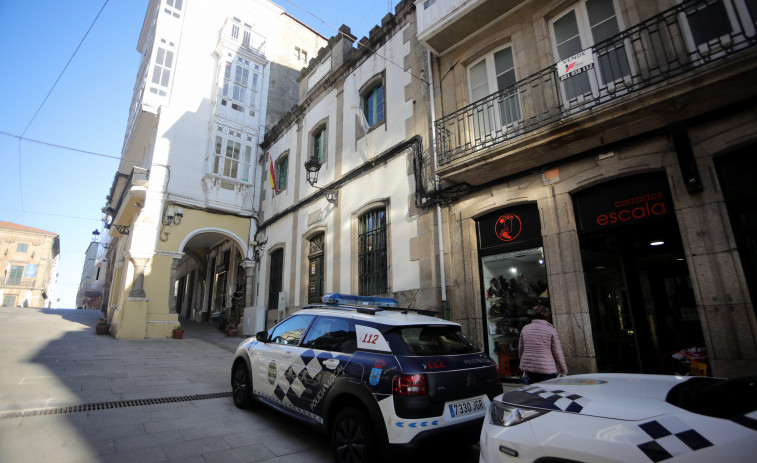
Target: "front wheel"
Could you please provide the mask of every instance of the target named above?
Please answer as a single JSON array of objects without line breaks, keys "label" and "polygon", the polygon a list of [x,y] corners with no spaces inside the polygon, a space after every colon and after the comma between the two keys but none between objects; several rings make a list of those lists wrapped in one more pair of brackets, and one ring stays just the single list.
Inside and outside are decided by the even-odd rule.
[{"label": "front wheel", "polygon": [[376,435],[370,422],[364,413],[353,407],[349,407],[338,413],[331,429],[331,443],[334,461],[338,463],[372,463],[376,461],[378,452]]},{"label": "front wheel", "polygon": [[239,408],[247,408],[252,405],[251,390],[251,380],[247,366],[244,361],[239,361],[234,366],[232,374],[232,379],[231,383],[232,387],[232,395],[235,405]]}]

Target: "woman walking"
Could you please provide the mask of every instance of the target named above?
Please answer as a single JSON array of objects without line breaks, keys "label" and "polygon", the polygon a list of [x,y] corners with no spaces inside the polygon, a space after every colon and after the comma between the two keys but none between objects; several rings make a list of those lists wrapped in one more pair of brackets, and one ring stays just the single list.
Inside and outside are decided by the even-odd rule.
[{"label": "woman walking", "polygon": [[524,373],[522,383],[527,384],[534,383],[554,378],[560,373],[567,375],[568,371],[560,341],[556,329],[548,322],[549,316],[549,308],[544,306],[535,306],[533,310],[534,320],[523,328],[520,335],[519,344],[520,368]]}]

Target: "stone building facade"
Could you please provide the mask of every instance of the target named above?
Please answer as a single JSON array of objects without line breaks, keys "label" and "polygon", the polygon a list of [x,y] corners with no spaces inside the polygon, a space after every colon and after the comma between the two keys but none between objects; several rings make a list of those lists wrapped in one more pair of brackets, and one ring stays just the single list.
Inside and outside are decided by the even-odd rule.
[{"label": "stone building facade", "polygon": [[740,0],[687,1],[583,0],[577,1],[417,0],[419,38],[429,50],[434,101],[437,172],[442,184],[429,199],[445,205],[443,249],[452,316],[498,361],[503,375],[517,375],[517,335],[536,304],[549,305],[572,373],[601,371],[673,373],[683,365],[670,359],[679,351],[693,358],[690,368],[720,376],[734,376],[757,372],[757,351],[755,221],[757,128],[755,10]]},{"label": "stone building facade", "polygon": [[427,55],[416,37],[415,8],[411,1],[403,1],[359,42],[345,25],[299,76],[299,104],[267,133],[262,145],[266,153],[266,165],[270,167],[269,181],[263,191],[258,240],[266,246],[259,249],[260,275],[256,298],[265,309],[267,327],[309,302],[320,302],[323,295],[330,292],[395,297],[406,307],[440,309],[440,284],[434,234],[435,213],[420,206],[417,185],[424,180],[417,174],[429,162],[430,104],[427,83]]},{"label": "stone building facade", "polygon": [[57,269],[60,256],[60,239],[59,234],[5,221],[0,224],[0,268],[4,271],[0,288],[0,300],[3,306],[17,307],[57,308],[57,298],[54,293],[57,280]]}]

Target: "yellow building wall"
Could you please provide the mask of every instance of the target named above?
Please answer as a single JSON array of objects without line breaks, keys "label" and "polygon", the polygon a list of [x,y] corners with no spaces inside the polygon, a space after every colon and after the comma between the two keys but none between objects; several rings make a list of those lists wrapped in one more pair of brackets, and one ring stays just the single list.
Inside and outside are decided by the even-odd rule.
[{"label": "yellow building wall", "polygon": [[150,338],[172,338],[172,330],[180,325],[177,313],[170,313],[171,281],[174,257],[181,255],[185,250],[180,248],[187,237],[207,233],[212,233],[226,238],[234,242],[240,249],[241,254],[245,256],[249,239],[250,219],[198,210],[183,208],[183,216],[180,224],[161,226],[156,253],[150,257],[145,267],[144,282],[143,288],[147,299],[129,297],[133,286],[134,264],[126,252],[125,267],[119,274],[121,288],[118,292],[118,307],[113,314],[111,333],[117,338],[137,339]]}]

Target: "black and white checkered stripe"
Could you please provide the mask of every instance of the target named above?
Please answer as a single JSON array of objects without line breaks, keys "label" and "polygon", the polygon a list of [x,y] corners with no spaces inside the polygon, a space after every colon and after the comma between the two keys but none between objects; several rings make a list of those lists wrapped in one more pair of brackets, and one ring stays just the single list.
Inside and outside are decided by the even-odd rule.
[{"label": "black and white checkered stripe", "polygon": [[[305,388],[302,382],[321,382],[317,375],[321,375],[324,369],[324,361],[335,358],[341,362],[345,362],[349,360],[349,356],[343,355],[334,355],[330,352],[320,351],[316,354],[315,350],[305,350],[300,356],[296,358],[283,374],[284,382],[278,381],[273,394],[277,402],[289,406],[285,400],[290,393],[297,397],[301,396]],[[304,413],[310,415],[310,412]]]},{"label": "black and white checkered stripe", "polygon": [[678,418],[674,416],[666,416],[638,425],[639,433],[633,433],[630,437],[631,441],[653,462],[658,462],[712,446],[712,442]]},{"label": "black and white checkered stripe", "polygon": [[518,390],[537,397],[542,400],[531,404],[543,408],[575,413],[581,413],[584,407],[589,401],[587,398],[574,393],[569,393],[562,390],[547,390],[537,386],[532,386]]}]

